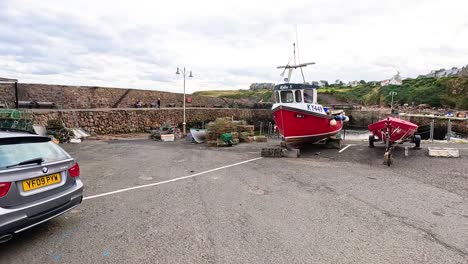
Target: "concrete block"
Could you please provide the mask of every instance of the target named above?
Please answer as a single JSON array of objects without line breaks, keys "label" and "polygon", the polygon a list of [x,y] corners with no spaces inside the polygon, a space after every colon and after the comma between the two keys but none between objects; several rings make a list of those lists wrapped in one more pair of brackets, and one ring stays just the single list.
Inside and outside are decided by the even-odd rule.
[{"label": "concrete block", "polygon": [[161,140],[164,142],[170,142],[175,140],[175,138],[174,134],[165,134],[161,135]]},{"label": "concrete block", "polygon": [[294,158],[299,158],[300,156],[300,149],[299,149],[291,148],[293,149],[285,150],[283,153],[283,154],[285,157]]},{"label": "concrete block", "polygon": [[73,138],[72,139],[71,138],[69,142],[72,143],[76,143],[74,144],[81,143],[81,139]]},{"label": "concrete block", "polygon": [[285,149],[279,148],[263,148],[261,151],[261,156],[264,157],[283,157],[283,150]]},{"label": "concrete block", "polygon": [[284,148],[279,147],[276,147],[272,148],[263,148],[261,151],[261,156],[264,157],[283,157],[296,158],[300,157],[300,150],[298,149],[294,149],[288,150]]},{"label": "concrete block", "polygon": [[460,155],[459,150],[455,148],[450,148],[434,147],[430,147],[428,148],[429,152],[429,156],[434,157],[459,157]]}]

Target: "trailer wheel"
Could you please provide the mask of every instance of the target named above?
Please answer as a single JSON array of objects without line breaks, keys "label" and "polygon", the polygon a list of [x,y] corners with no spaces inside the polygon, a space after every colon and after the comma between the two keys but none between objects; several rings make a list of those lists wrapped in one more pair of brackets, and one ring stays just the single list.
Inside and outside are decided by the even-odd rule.
[{"label": "trailer wheel", "polygon": [[414,138],[415,147],[416,149],[420,149],[421,140],[421,136],[419,135],[415,135]]},{"label": "trailer wheel", "polygon": [[393,160],[391,150],[390,151],[386,151],[384,155],[384,163],[385,165],[390,166],[393,162]]},{"label": "trailer wheel", "polygon": [[375,139],[374,135],[370,135],[369,138],[369,147],[374,147],[374,143]]}]

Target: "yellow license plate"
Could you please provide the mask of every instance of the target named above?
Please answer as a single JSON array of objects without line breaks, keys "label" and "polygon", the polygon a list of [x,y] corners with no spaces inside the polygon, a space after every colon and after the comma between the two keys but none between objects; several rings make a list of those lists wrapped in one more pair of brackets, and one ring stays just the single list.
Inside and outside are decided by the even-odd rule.
[{"label": "yellow license plate", "polygon": [[49,175],[45,176],[27,180],[22,181],[23,190],[25,191],[29,191],[40,188],[58,183],[61,181],[61,177],[59,173]]}]

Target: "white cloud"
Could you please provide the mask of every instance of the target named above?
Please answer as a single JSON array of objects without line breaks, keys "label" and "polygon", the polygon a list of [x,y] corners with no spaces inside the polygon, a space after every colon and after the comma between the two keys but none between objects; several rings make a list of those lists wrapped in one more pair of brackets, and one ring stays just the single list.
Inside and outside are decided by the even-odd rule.
[{"label": "white cloud", "polygon": [[181,77],[174,74],[177,66],[187,66],[196,76],[187,83],[187,90],[248,88],[251,82],[279,82],[281,73],[274,67],[286,63],[292,56],[292,44],[295,40],[295,25],[298,25],[301,61],[313,61],[318,64],[305,69],[306,79],[311,80],[380,80],[388,77],[398,70],[405,76],[413,77],[436,68],[468,65],[468,20],[465,13],[468,4],[463,0],[445,1],[363,0],[277,1],[138,1],[86,0],[74,1],[42,0],[5,0],[0,2],[0,76],[16,78],[23,82],[39,82],[67,84],[146,88],[181,92]]}]

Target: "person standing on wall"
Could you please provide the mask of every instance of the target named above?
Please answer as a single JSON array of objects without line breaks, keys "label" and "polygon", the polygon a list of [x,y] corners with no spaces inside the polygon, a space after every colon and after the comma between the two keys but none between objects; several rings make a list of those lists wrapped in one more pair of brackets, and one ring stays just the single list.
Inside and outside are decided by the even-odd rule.
[{"label": "person standing on wall", "polygon": [[158,98],[157,103],[157,108],[161,108],[161,102],[160,98]]}]

